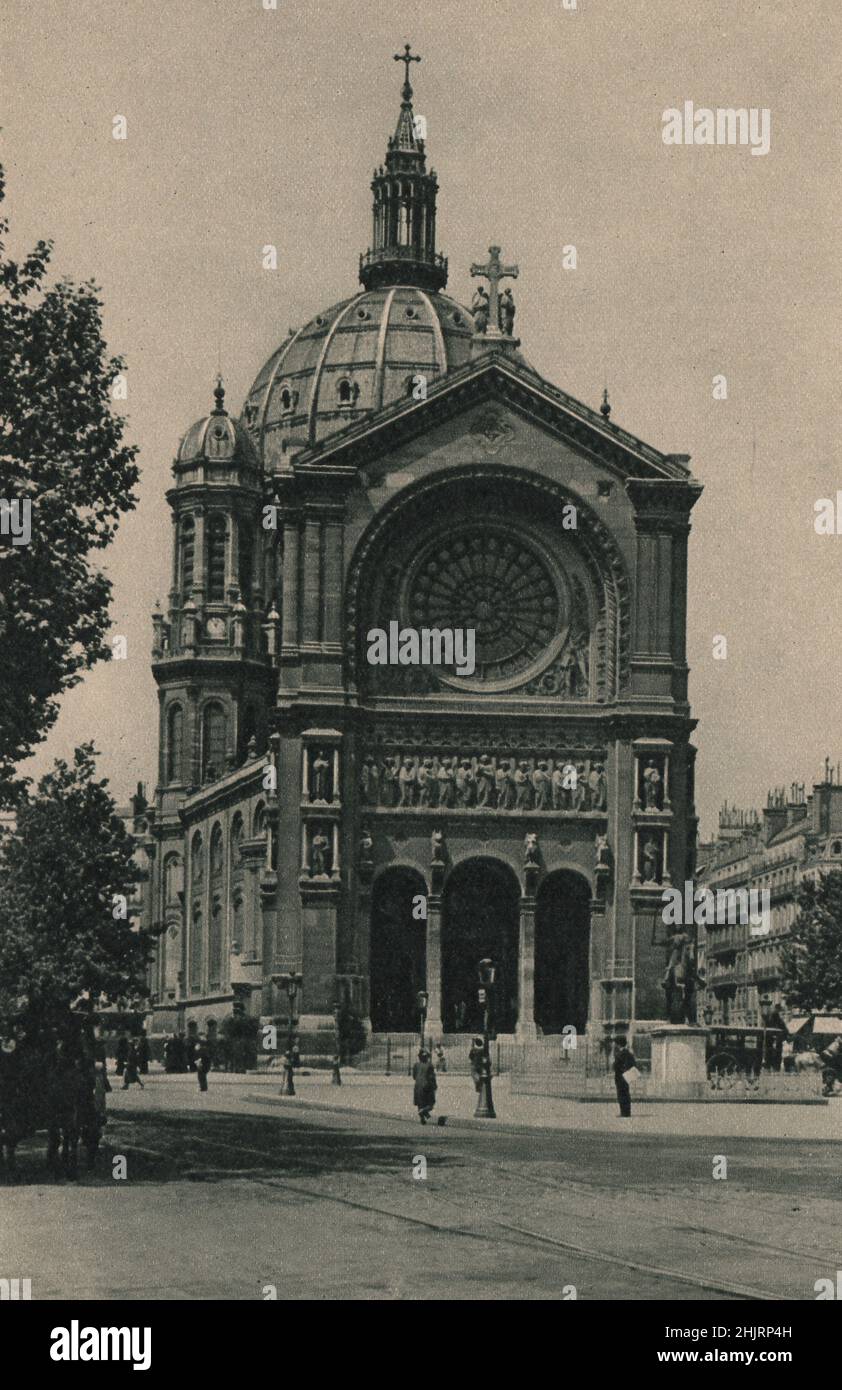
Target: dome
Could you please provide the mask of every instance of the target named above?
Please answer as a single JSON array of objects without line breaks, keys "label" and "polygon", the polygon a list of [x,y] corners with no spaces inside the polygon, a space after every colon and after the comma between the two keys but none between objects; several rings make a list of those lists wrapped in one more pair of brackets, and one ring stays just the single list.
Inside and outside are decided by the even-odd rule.
[{"label": "dome", "polygon": [[469,361],[474,324],[471,313],[447,295],[407,284],[363,291],[321,313],[285,340],[260,371],[245,401],[242,417],[267,468],[277,467],[288,444],[311,445],[403,397],[413,396],[414,376],[426,376],[428,388],[437,378]]},{"label": "dome", "polygon": [[204,461],[224,463],[233,461],[256,464],[254,448],[248,433],[240,421],[230,416],[224,408],[224,390],[220,381],[215,389],[216,408],[191,426],[182,438],[176,456],[176,463],[186,463],[200,460]]}]

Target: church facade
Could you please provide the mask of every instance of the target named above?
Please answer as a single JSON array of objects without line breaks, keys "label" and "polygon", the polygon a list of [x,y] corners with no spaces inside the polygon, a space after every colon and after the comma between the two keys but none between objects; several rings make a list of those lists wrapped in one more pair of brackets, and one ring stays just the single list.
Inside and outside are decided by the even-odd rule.
[{"label": "church facade", "polygon": [[[145,914],[160,936],[152,981],[153,1033],[226,1017],[235,998],[264,1019],[286,1014],[283,974],[301,974],[300,1031],[332,1027],[333,1008],[346,1000],[374,1033],[414,1029],[419,989],[428,995],[428,1031],[434,1036],[477,1026],[477,962],[494,960],[493,1021],[498,1032],[526,1040],[572,1025],[600,1037],[664,1016],[662,888],[693,876],[696,827],[685,643],[687,549],[691,511],[700,491],[685,456],[661,453],[617,426],[537,375],[520,350],[511,285],[517,273],[495,249],[471,270],[481,284],[470,310],[446,295],[448,266],[436,243],[437,184],[414,118],[408,57],[397,128],[373,180],[373,245],[360,261],[360,290],[289,334],[260,371],[238,417],[228,411],[220,382],[212,411],[184,434],[174,463],[172,579],[167,611],[154,614],[153,670],[160,697],[158,788],[144,817],[149,868]],[[473,661],[456,666],[446,651],[449,634],[472,634]],[[372,661],[380,633],[387,659]]]}]

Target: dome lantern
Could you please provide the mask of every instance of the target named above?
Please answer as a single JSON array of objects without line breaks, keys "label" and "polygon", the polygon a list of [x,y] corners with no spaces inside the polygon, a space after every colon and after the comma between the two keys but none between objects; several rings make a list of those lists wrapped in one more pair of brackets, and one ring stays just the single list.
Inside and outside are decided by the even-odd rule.
[{"label": "dome lantern", "polygon": [[409,80],[410,63],[421,61],[420,56],[412,55],[408,43],[403,54],[395,54],[395,60],[405,63],[405,78],[402,89],[402,102],[395,133],[388,143],[385,165],[376,170],[371,186],[374,197],[372,247],[360,260],[360,280],[367,290],[400,285],[413,286],[430,291],[439,291],[447,284],[447,259],[436,251],[436,199],[438,187],[435,171],[426,172],[425,144],[418,132],[412,105],[413,90]]}]

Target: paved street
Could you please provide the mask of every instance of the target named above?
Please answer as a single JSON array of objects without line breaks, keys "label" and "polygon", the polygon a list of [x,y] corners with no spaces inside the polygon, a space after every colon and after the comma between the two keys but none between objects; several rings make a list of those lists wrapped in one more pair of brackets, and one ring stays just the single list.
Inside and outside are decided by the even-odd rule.
[{"label": "paved street", "polygon": [[[420,1127],[415,1119],[331,1110],[329,1087],[303,1079],[301,1098],[281,1100],[275,1081],[211,1078],[211,1091],[202,1097],[193,1079],[152,1076],[145,1089],[113,1094],[106,1146],[95,1174],[72,1184],[45,1178],[41,1145],[27,1145],[21,1153],[22,1181],[2,1194],[2,1265],[32,1279],[33,1298],[261,1299],[265,1285],[275,1285],[279,1298],[358,1299],[558,1299],[573,1284],[580,1299],[814,1299],[814,1282],[839,1268],[842,1207],[838,1177],[838,1141],[812,1134],[817,1115],[836,1125],[839,1108],[755,1107],[750,1121],[806,1134],[785,1139],[728,1134],[730,1107],[704,1107],[706,1134],[656,1134],[642,1113],[625,1128],[600,1106],[567,1106],[581,1128],[511,1133],[493,1126]],[[680,1106],[650,1106],[656,1125],[681,1126]],[[381,1106],[407,1104],[406,1088],[377,1085]],[[112,1179],[111,1155],[126,1155],[128,1177]],[[715,1155],[728,1158],[728,1180],[712,1179]],[[427,1178],[413,1178],[419,1156],[427,1160]],[[447,1078],[444,1090],[455,1094],[466,1078]],[[333,1095],[350,1105],[354,1082]]]}]

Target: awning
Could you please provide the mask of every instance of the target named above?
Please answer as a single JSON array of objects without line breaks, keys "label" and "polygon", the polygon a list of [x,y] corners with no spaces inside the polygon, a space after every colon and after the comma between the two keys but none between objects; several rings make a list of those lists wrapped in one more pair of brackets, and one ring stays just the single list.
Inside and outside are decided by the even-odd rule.
[{"label": "awning", "polygon": [[830,1036],[837,1036],[842,1035],[842,1018],[838,1015],[816,1015],[813,1019],[813,1025],[812,1029],[813,1035]]}]

